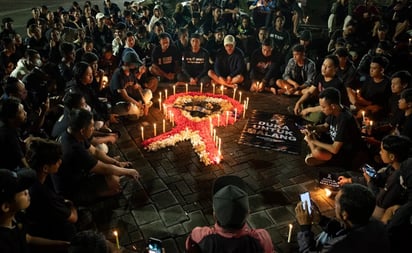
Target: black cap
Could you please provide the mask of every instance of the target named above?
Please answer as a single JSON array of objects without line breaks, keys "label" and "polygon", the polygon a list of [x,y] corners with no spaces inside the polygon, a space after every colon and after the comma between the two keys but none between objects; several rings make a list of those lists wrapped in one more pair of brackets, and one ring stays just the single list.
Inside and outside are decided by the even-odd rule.
[{"label": "black cap", "polygon": [[219,225],[225,228],[239,229],[245,224],[247,216],[249,212],[249,204],[248,195],[245,190],[245,184],[243,180],[239,177],[232,175],[223,176],[216,179],[213,186],[213,207],[215,214],[217,220]]},{"label": "black cap", "polygon": [[122,60],[123,63],[127,63],[129,65],[135,65],[137,67],[143,65],[143,63],[140,59],[136,52],[135,52],[131,50],[128,50],[123,53]]},{"label": "black cap", "polygon": [[36,180],[36,173],[33,169],[23,168],[25,169],[20,169],[16,172],[6,169],[0,169],[0,204],[9,201],[13,201],[14,195],[25,190],[30,188]]}]

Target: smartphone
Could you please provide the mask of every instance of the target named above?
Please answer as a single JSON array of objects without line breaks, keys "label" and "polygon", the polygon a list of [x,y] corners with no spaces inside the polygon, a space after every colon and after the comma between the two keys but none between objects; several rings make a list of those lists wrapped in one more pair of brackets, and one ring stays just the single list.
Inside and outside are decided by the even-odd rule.
[{"label": "smartphone", "polygon": [[162,241],[159,239],[151,237],[151,238],[148,239],[148,253],[162,253]]},{"label": "smartphone", "polygon": [[377,172],[376,171],[373,167],[368,164],[366,164],[362,167],[362,171],[364,172],[371,177],[374,178],[377,176]]},{"label": "smartphone", "polygon": [[301,194],[300,195],[301,203],[302,201],[303,205],[304,211],[305,209],[305,202],[307,203],[308,211],[309,214],[311,214],[311,203],[310,194],[307,190],[307,192],[305,192]]}]

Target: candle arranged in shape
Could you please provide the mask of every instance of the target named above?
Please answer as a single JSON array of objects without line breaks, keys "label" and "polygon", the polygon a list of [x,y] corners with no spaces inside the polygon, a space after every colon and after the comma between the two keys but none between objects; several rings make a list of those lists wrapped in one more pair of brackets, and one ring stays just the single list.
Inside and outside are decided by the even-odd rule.
[{"label": "candle arranged in shape", "polygon": [[200,85],[200,93],[204,92],[203,91],[203,82],[201,82]]}]

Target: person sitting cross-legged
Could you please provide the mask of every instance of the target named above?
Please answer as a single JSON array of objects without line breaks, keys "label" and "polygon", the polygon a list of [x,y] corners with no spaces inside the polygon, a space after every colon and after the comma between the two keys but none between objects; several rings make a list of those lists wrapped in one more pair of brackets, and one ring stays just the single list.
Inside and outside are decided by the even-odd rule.
[{"label": "person sitting cross-legged", "polygon": [[245,78],[244,73],[246,66],[243,53],[240,49],[236,47],[236,43],[234,35],[226,35],[224,39],[224,49],[217,53],[216,59],[213,70],[209,70],[208,74],[214,83],[232,88],[235,88],[243,82]]},{"label": "person sitting cross-legged", "polygon": [[[326,116],[325,123],[314,126],[309,126],[302,131],[305,135],[304,139],[307,143],[311,153],[306,156],[305,163],[310,166],[320,165],[329,161],[341,166],[348,166],[352,168],[357,167],[364,162],[367,156],[363,154],[366,149],[366,145],[361,136],[361,132],[355,119],[349,109],[341,104],[341,96],[339,90],[332,87],[330,87],[323,90],[319,95],[319,103],[322,111]],[[322,132],[323,134],[319,137]]]},{"label": "person sitting cross-legged", "polygon": [[63,153],[61,166],[57,174],[56,181],[57,192],[66,198],[72,200],[77,206],[84,205],[88,205],[102,197],[108,197],[121,193],[120,176],[127,176],[137,180],[139,177],[139,172],[135,169],[124,168],[131,166],[131,162],[122,162],[107,155],[90,144],[89,140],[94,130],[94,122],[92,113],[84,109],[73,109],[70,114],[68,127],[61,137],[62,151]]}]

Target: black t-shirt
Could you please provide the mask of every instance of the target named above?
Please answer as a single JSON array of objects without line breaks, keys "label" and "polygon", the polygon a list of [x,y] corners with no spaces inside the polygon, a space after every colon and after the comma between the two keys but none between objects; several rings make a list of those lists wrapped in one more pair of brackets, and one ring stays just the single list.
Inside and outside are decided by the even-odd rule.
[{"label": "black t-shirt", "polygon": [[339,90],[341,94],[341,103],[344,105],[348,106],[349,104],[349,97],[348,99],[346,88],[342,80],[336,76],[331,80],[329,81],[325,81],[324,76],[320,74],[315,78],[313,86],[315,86],[320,94],[323,90],[329,87],[331,87],[335,88]]},{"label": "black t-shirt", "polygon": [[3,253],[27,253],[29,252],[28,247],[26,240],[26,232],[24,227],[20,224],[18,224],[14,222],[13,224],[13,228],[0,227],[0,252]]},{"label": "black t-shirt", "polygon": [[79,189],[76,189],[77,185],[82,183],[90,177],[90,172],[96,165],[98,161],[96,160],[88,150],[90,146],[90,142],[80,142],[75,139],[76,138],[67,132],[67,131],[63,133],[61,140],[63,154],[62,159],[62,163],[57,174],[59,192],[58,193],[70,199],[71,194],[73,194]]},{"label": "black t-shirt", "polygon": [[110,82],[110,89],[112,101],[112,103],[117,103],[115,102],[123,101],[123,99],[118,91],[118,90],[125,89],[134,85],[137,83],[137,79],[133,73],[131,73],[127,76],[124,72],[122,68],[120,67],[115,70],[112,76],[112,78]]},{"label": "black t-shirt", "polygon": [[341,142],[344,144],[339,151],[335,156],[342,161],[347,161],[354,157],[355,153],[363,146],[363,141],[361,137],[361,133],[355,118],[351,112],[345,107],[340,114],[336,117],[332,115],[328,116],[325,121],[329,126],[329,133],[332,141]]},{"label": "black t-shirt", "polygon": [[387,104],[388,100],[388,97],[391,93],[390,81],[389,78],[385,77],[381,82],[377,83],[372,80],[374,79],[369,78],[362,84],[360,92],[361,96],[365,99],[371,102],[373,103],[371,104],[378,105],[383,107]]},{"label": "black t-shirt", "polygon": [[177,48],[171,43],[168,49],[164,52],[162,52],[160,45],[155,47],[152,53],[152,64],[156,65],[165,72],[168,73],[176,73],[176,69],[177,67],[176,65],[179,61],[179,54]]},{"label": "black t-shirt", "polygon": [[182,71],[190,77],[200,78],[207,75],[207,73],[210,67],[209,64],[209,54],[206,49],[202,48],[198,51],[200,52],[195,53],[190,50],[185,51],[183,59]]},{"label": "black t-shirt", "polygon": [[18,133],[16,129],[13,129],[6,126],[4,124],[1,120],[0,122],[0,146],[4,148],[2,148],[2,152],[0,158],[0,167],[12,170],[22,166],[22,158],[24,157],[24,153],[23,149],[24,143],[20,138]]},{"label": "black t-shirt", "polygon": [[63,197],[58,195],[51,189],[48,186],[37,181],[29,190],[31,199],[31,204],[26,210],[27,218],[31,221],[28,225],[28,230],[31,235],[60,240],[71,240],[75,233],[74,225],[70,224],[67,220],[71,214],[71,209],[66,204]]}]

